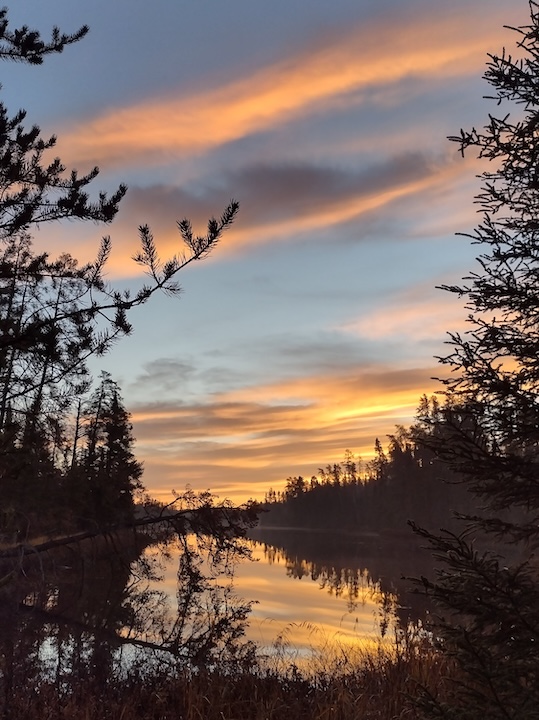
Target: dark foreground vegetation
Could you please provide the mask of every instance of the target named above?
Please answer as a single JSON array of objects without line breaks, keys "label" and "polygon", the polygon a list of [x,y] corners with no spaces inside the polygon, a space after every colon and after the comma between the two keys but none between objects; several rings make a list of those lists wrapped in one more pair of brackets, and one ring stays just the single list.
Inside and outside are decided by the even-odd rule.
[{"label": "dark foreground vegetation", "polygon": [[[511,104],[517,115],[490,116],[484,130],[463,131],[456,139],[463,154],[470,148],[491,162],[478,197],[482,219],[471,237],[481,248],[476,269],[459,285],[444,288],[465,299],[470,331],[451,335],[442,405],[423,404],[416,427],[392,437],[387,457],[380,444],[367,478],[358,475],[350,458],[307,483],[301,478],[291,478],[284,494],[267,497],[271,512],[312,525],[363,527],[384,516],[390,530],[423,505],[423,520],[439,521],[441,500],[458,512],[458,529],[414,528],[440,564],[437,574],[422,576],[417,584],[437,606],[425,631],[414,634],[406,627],[394,642],[367,653],[343,652],[313,659],[311,668],[297,667],[284,655],[261,659],[243,637],[250,606],[234,596],[233,565],[248,552],[243,540],[257,508],[216,504],[209,494],[184,493],[165,509],[147,501],[137,506],[141,469],[133,455],[130,421],[114,381],[105,375],[92,392],[87,359],[107,351],[117,338],[130,332],[128,312],[160,290],[177,292],[176,275],[186,265],[207,255],[234,218],[238,206],[233,201],[218,220],[210,219],[206,236],[195,236],[187,219],[178,223],[186,254],[161,262],[149,227],[139,228],[141,248],[136,258],[152,280],[132,296],[114,291],[102,278],[111,240],[104,238],[95,261],[82,267],[68,254],[55,260],[33,249],[30,230],[61,218],[111,222],[126,188],[91,201],[86,190],[98,171],[82,176],[42,159],[55,140],[43,140],[37,128],[24,129],[24,112],[11,117],[0,103],[0,490],[4,502],[0,519],[0,708],[3,718],[230,718],[443,718],[447,720],[515,720],[539,718],[539,590],[536,549],[539,538],[539,253],[539,132],[539,5],[530,1],[530,27],[516,29],[520,60],[505,53],[490,56],[486,76],[498,105]],[[6,10],[0,10],[0,58],[36,64],[86,35],[86,27],[68,36],[55,29],[48,43],[28,27],[10,30]],[[155,549],[178,556],[175,593],[160,593],[147,584],[160,571]],[[440,478],[450,481],[448,490],[433,489]],[[463,488],[470,496],[462,507],[459,494]]]},{"label": "dark foreground vegetation", "polygon": [[152,670],[142,668],[108,679],[107,684],[99,684],[90,678],[82,678],[73,688],[67,689],[55,681],[44,682],[30,690],[20,685],[9,694],[9,714],[3,716],[23,720],[33,720],[37,717],[64,720],[102,720],[106,718],[128,720],[161,720],[165,718],[188,720],[287,720],[294,717],[298,720],[394,720],[398,718],[419,718],[417,703],[422,692],[429,692],[441,700],[453,671],[445,659],[421,644],[411,645],[391,653],[383,650],[353,657],[342,655],[339,660],[320,663],[309,672],[302,672],[291,666],[273,667],[249,663],[249,667],[199,671],[185,670],[175,671],[165,666]]}]

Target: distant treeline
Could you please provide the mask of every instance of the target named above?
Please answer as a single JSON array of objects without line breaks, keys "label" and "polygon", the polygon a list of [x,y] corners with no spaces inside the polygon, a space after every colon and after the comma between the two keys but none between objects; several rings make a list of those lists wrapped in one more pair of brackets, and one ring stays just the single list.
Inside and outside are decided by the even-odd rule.
[{"label": "distant treeline", "polygon": [[325,466],[308,480],[301,476],[289,477],[283,491],[268,490],[259,524],[263,527],[293,527],[318,529],[323,528],[349,532],[389,530],[405,530],[409,519],[431,528],[443,527],[450,529],[455,526],[454,512],[474,513],[477,500],[459,483],[459,477],[435,456],[428,439],[445,431],[440,420],[440,409],[436,400],[423,397],[418,412],[419,421],[410,428],[397,427],[395,434],[389,436],[386,450],[376,438],[374,459],[363,465],[350,451],[346,451],[343,462]]}]

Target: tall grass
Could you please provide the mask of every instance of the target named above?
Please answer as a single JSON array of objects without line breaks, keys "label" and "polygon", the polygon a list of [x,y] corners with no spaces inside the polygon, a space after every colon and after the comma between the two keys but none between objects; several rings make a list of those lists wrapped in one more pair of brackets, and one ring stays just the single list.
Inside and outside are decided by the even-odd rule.
[{"label": "tall grass", "polygon": [[179,670],[164,664],[153,666],[151,670],[142,665],[134,666],[121,677],[109,677],[98,682],[89,675],[71,684],[50,679],[32,687],[11,687],[0,700],[4,717],[19,720],[161,720],[167,719],[190,720],[380,720],[413,719],[417,717],[415,701],[424,691],[439,696],[453,671],[425,638],[418,634],[399,634],[394,644],[379,643],[377,647],[361,648],[343,647],[326,648],[301,666],[286,659],[286,653],[267,659],[248,655],[234,665],[208,670]]}]

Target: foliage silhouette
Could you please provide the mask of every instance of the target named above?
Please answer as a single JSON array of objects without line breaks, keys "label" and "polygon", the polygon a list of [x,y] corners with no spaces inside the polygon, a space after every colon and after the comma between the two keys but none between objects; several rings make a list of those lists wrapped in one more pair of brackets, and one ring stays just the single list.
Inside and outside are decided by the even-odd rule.
[{"label": "foliage silhouette", "polygon": [[[253,649],[243,639],[244,625],[251,606],[235,596],[231,582],[236,562],[248,553],[246,545],[231,535],[231,524],[221,540],[206,534],[210,526],[204,526],[194,510],[200,505],[199,499],[189,495],[178,499],[176,512],[163,514],[159,522],[137,526],[142,530],[124,529],[83,539],[77,538],[54,548],[37,548],[20,557],[22,571],[0,586],[0,712],[7,718],[12,701],[21,687],[31,685],[35,695],[55,677],[60,699],[74,693],[79,685],[89,682],[94,693],[104,692],[110,681],[138,665],[150,672],[152,667],[168,667],[170,674],[186,668],[209,668],[215,665],[238,662]],[[177,557],[176,588],[160,589],[158,582]],[[189,536],[177,533],[178,521],[189,522],[190,516],[195,518]],[[223,505],[213,507],[215,513],[231,519],[235,511]],[[206,496],[203,501],[209,509],[212,500]],[[211,572],[204,571],[203,562],[208,564]],[[9,560],[4,552],[2,566]]]},{"label": "foliage silhouette", "polygon": [[[537,648],[539,641],[539,587],[534,553],[539,533],[538,433],[539,423],[538,389],[539,385],[537,319],[539,289],[537,216],[539,185],[537,179],[539,96],[539,5],[531,1],[529,26],[512,29],[517,33],[518,59],[505,51],[490,55],[485,78],[493,89],[493,100],[503,108],[500,115],[491,115],[483,130],[462,131],[456,140],[462,153],[475,150],[480,158],[490,162],[490,168],[482,174],[483,187],[476,199],[483,219],[469,237],[481,248],[477,267],[461,284],[443,288],[465,299],[469,326],[468,332],[450,334],[451,352],[440,361],[453,372],[444,379],[446,402],[442,410],[444,435],[432,433],[418,437],[460,478],[464,486],[479,499],[480,511],[463,515],[464,531],[433,534],[415,527],[444,565],[435,579],[423,578],[425,589],[439,605],[439,618],[434,630],[443,652],[459,666],[462,678],[442,701],[430,692],[424,694],[423,711],[427,717],[468,719],[483,718],[539,718],[539,666]],[[427,426],[432,420],[426,415],[423,420]],[[516,111],[514,119],[505,108]]]},{"label": "foliage silhouette", "polygon": [[[351,452],[347,452],[344,461],[320,469],[308,482],[301,476],[288,478],[285,488],[280,494],[270,489],[266,496],[265,512],[261,517],[260,524],[265,527],[296,527],[334,530],[359,533],[367,531],[406,531],[408,520],[414,520],[436,527],[451,524],[451,512],[470,510],[470,496],[450,479],[456,480],[446,467],[438,463],[432,450],[415,439],[417,428],[408,430],[399,426],[394,434],[389,436],[387,454],[377,438],[375,445],[375,457],[363,469]],[[424,398],[422,406],[431,402]],[[434,423],[435,433],[440,431]]]},{"label": "foliage silhouette", "polygon": [[[111,237],[103,237],[95,260],[82,266],[69,253],[52,260],[46,251],[35,252],[31,232],[43,225],[66,219],[111,223],[127,188],[122,184],[110,195],[100,191],[96,199],[90,198],[90,186],[98,174],[97,167],[84,175],[68,170],[58,158],[50,159],[57,138],[43,138],[37,125],[26,129],[24,110],[11,117],[5,105],[0,103],[0,380],[0,488],[5,502],[0,525],[5,535],[28,538],[28,534],[71,532],[77,515],[88,515],[101,522],[117,522],[133,501],[133,493],[140,485],[141,468],[130,454],[132,439],[127,412],[118,402],[119,392],[112,396],[108,419],[95,417],[94,428],[100,421],[109,439],[108,452],[100,452],[103,461],[97,470],[98,458],[87,456],[84,475],[80,458],[84,418],[80,412],[89,406],[87,396],[92,380],[88,368],[88,358],[106,353],[118,339],[132,331],[128,313],[160,290],[173,295],[179,294],[178,273],[191,263],[208,255],[234,220],[239,204],[233,200],[218,219],[209,219],[206,235],[196,234],[187,218],[177,223],[183,249],[170,258],[161,259],[149,226],[139,227],[140,250],[132,258],[145,270],[150,280],[133,293],[117,291],[104,280],[104,272],[111,250]],[[39,66],[50,53],[56,53],[85,36],[86,26],[69,35],[54,28],[48,41],[29,27],[11,28],[6,8],[0,10],[0,58]],[[122,474],[124,489],[115,511],[112,495],[91,510],[81,499],[90,492],[103,496],[104,488],[119,484]],[[115,421],[120,435],[113,439]],[[81,492],[72,493],[75,483]],[[85,450],[95,452],[87,442]],[[114,462],[111,450],[117,448]]]},{"label": "foliage silhouette", "polygon": [[[235,507],[227,502],[218,503],[209,493],[179,495],[166,507],[141,496],[142,465],[134,458],[132,427],[117,384],[105,373],[92,394],[88,359],[106,353],[118,339],[132,332],[128,313],[160,291],[176,296],[180,291],[177,275],[190,264],[208,256],[235,219],[239,205],[233,199],[218,218],[209,219],[206,234],[196,234],[187,218],[177,223],[181,248],[174,256],[162,260],[149,226],[138,227],[140,249],[132,257],[150,279],[134,292],[116,290],[105,281],[104,272],[111,250],[111,237],[103,237],[95,260],[82,266],[67,252],[56,259],[32,245],[32,232],[46,224],[64,220],[111,223],[127,188],[122,184],[110,195],[100,191],[93,200],[89,189],[98,174],[97,167],[82,176],[51,157],[57,138],[43,138],[38,127],[25,128],[25,111],[11,115],[0,102],[0,496],[0,611],[2,615],[0,673],[4,717],[9,717],[10,697],[23,678],[41,682],[47,677],[43,662],[49,643],[55,644],[58,683],[67,671],[76,676],[92,671],[107,683],[112,663],[118,661],[118,648],[125,645],[165,652],[179,662],[202,666],[238,652],[249,605],[235,599],[229,586],[234,558],[245,556],[244,533],[256,520],[255,503]],[[27,26],[11,28],[6,8],[0,10],[0,58],[35,65],[85,36],[86,26],[69,35],[54,27],[49,41]],[[138,572],[152,564],[142,553],[150,546],[175,547],[179,557],[177,607],[167,615],[163,610],[164,596],[128,586]]]}]

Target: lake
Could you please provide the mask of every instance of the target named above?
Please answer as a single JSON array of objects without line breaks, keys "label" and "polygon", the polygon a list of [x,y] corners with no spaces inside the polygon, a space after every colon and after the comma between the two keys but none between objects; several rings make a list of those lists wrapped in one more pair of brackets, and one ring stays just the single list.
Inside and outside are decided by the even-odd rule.
[{"label": "lake", "polygon": [[382,534],[337,536],[333,533],[286,529],[264,530],[252,532],[254,563],[242,563],[238,570],[237,587],[246,597],[256,599],[249,630],[249,637],[267,648],[277,636],[284,636],[291,649],[295,649],[301,654],[309,653],[312,649],[335,642],[341,645],[378,642],[382,632],[387,632],[388,614],[395,610],[396,620],[403,623],[424,618],[428,605],[425,598],[409,592],[413,585],[409,579],[432,571],[432,560],[411,533],[400,536]]},{"label": "lake", "polygon": [[[324,531],[317,532],[285,528],[271,529],[254,529],[250,534],[252,560],[242,560],[234,570],[234,590],[237,595],[253,603],[248,622],[246,637],[256,643],[263,653],[287,652],[291,656],[303,657],[331,645],[370,645],[379,641],[381,634],[391,635],[395,622],[405,623],[422,619],[428,610],[428,604],[423,596],[408,592],[413,584],[409,578],[432,573],[432,562],[429,554],[421,548],[412,533],[392,534],[361,534],[340,536]],[[166,563],[163,582],[155,586],[165,588],[169,599],[175,597],[177,557],[173,554]]]},{"label": "lake", "polygon": [[[3,573],[0,582],[0,675],[15,685],[32,676],[62,677],[67,683],[90,672],[101,682],[127,664],[183,663],[193,667],[249,661],[251,648],[244,640],[254,641],[263,655],[296,661],[335,644],[357,647],[377,643],[383,630],[390,642],[392,623],[422,618],[427,610],[424,597],[405,594],[409,582],[402,576],[418,576],[432,571],[429,555],[420,550],[412,533],[399,536],[378,534],[339,536],[332,533],[268,529],[252,531],[248,544],[254,560],[245,560],[233,544],[216,545],[211,537],[184,536],[151,538],[138,534],[112,535],[40,556],[21,557],[17,573]],[[397,607],[396,620],[388,612]]]}]

